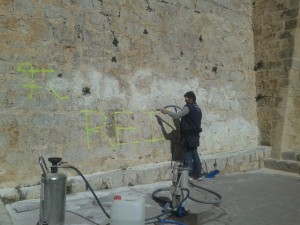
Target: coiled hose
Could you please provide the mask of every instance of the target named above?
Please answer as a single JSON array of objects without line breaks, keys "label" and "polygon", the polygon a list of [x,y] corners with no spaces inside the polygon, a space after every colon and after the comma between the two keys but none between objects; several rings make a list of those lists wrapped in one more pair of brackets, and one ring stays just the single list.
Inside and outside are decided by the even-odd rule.
[{"label": "coiled hose", "polygon": [[[194,197],[190,196],[190,191],[189,194],[187,196],[187,198],[191,199],[191,200],[199,203],[208,204],[220,204],[221,202],[221,195],[214,191],[210,190],[210,189],[199,186],[190,181],[191,184],[196,187],[203,190],[208,192],[214,195],[218,198],[216,201],[208,201],[200,199],[198,199]],[[167,188],[161,188],[156,190],[152,193],[152,197],[154,200],[164,204],[169,203],[171,203],[166,201],[165,201],[161,198],[155,195],[159,193],[159,192],[166,191],[170,191],[170,187],[165,187]],[[185,198],[182,202],[186,200]],[[185,190],[184,188],[183,190]],[[187,188],[186,190],[188,190]]]},{"label": "coiled hose", "polygon": [[[187,192],[187,194],[185,198],[184,197],[180,203],[176,206],[170,209],[169,211],[156,216],[152,217],[146,219],[147,223],[145,224],[153,223],[157,221],[160,222],[166,219],[161,219],[162,216],[166,216],[164,217],[167,218],[171,216],[174,213],[181,208],[181,204],[182,205],[184,201],[186,201],[190,194],[190,191],[188,189],[182,188],[182,192],[185,191]],[[154,200],[158,200],[160,198],[156,196],[156,194],[162,191],[169,191],[169,188],[159,188],[152,193],[152,197]],[[152,220],[153,220],[156,219],[156,221],[151,221]],[[149,222],[150,220],[151,222]],[[171,222],[170,220],[169,222]]]},{"label": "coiled hose", "polygon": [[[81,172],[80,170],[73,166],[69,165],[64,165],[66,166],[58,166],[61,168],[69,168],[74,170],[81,176],[85,183],[92,193],[94,197],[101,209],[107,217],[108,218],[110,219],[110,215],[107,212],[102,205],[100,201],[96,195],[93,189],[90,185],[89,183]],[[189,196],[190,193],[188,189],[182,189],[182,191],[186,191],[187,193],[186,197],[180,202],[178,206],[174,207],[171,212],[164,213],[148,218],[145,219],[145,222],[149,223],[153,223],[153,222],[152,220],[160,221],[163,216],[167,218],[171,216],[181,205]],[[158,190],[161,191],[163,190],[161,189],[159,189],[157,190],[152,193],[157,193]],[[152,221],[152,222],[148,222],[151,221]],[[153,197],[153,194],[152,195]]]},{"label": "coiled hose", "polygon": [[216,201],[207,201],[198,199],[191,196],[189,196],[190,199],[196,202],[207,204],[220,204],[222,198],[220,194],[214,191],[207,188],[202,187],[190,181],[190,184],[193,186],[208,192],[214,195],[218,198]]}]

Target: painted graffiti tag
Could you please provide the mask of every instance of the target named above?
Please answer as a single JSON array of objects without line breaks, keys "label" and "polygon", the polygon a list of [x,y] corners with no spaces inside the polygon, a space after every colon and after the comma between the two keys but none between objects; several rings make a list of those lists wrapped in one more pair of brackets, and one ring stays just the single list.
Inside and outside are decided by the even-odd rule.
[{"label": "painted graffiti tag", "polygon": [[[158,133],[158,127],[154,120],[155,116],[155,111],[141,111],[137,113],[125,110],[115,111],[112,113],[106,113],[99,111],[86,109],[79,112],[84,115],[85,119],[86,145],[88,149],[92,149],[95,144],[95,140],[100,140],[100,142],[110,146],[114,149],[119,146],[131,144],[137,144],[143,142],[154,143],[159,142],[165,139],[159,131]],[[30,76],[30,82],[22,85],[29,90],[28,98],[32,99],[36,91],[42,90],[46,90],[50,91],[52,95],[60,100],[65,100],[69,98],[68,96],[61,96],[54,90],[45,86],[36,84],[37,76],[39,74],[49,74],[57,72],[52,69],[40,69],[36,68],[30,63],[22,63],[17,66],[17,72],[27,74]]]},{"label": "painted graffiti tag", "polygon": [[35,80],[35,76],[38,74],[49,73],[54,73],[57,71],[50,69],[42,69],[34,68],[34,66],[30,63],[22,63],[17,66],[17,71],[20,73],[28,73],[31,79],[30,83],[24,84],[23,85],[24,88],[28,88],[29,90],[29,99],[33,99],[32,98],[34,94],[35,90],[40,90],[44,89],[50,91],[50,93],[60,100],[65,100],[69,98],[68,96],[62,96],[57,93],[58,92],[54,90],[45,86],[37,85]]},{"label": "painted graffiti tag", "polygon": [[[105,113],[93,110],[82,110],[81,113],[84,113],[85,117],[86,142],[88,149],[93,149],[92,142],[93,138],[100,138],[108,143],[113,148],[123,145],[130,144],[135,144],[143,142],[148,142],[153,143],[161,141],[165,139],[163,136],[156,136],[154,119],[156,117],[154,116],[155,112],[154,111],[144,112],[140,112],[146,116],[148,123],[148,127],[143,127],[143,129],[149,130],[150,136],[146,138],[141,135],[141,128],[137,124],[133,125],[125,124],[129,122],[120,123],[119,120],[121,116],[126,116],[124,117],[132,116],[134,112],[126,111],[122,111],[114,112],[112,116],[113,116],[114,120],[114,126],[115,140],[109,135],[107,130],[108,124],[108,118]],[[91,126],[90,124],[91,118],[96,116],[101,123],[96,126]],[[131,131],[133,135],[126,139],[126,135],[130,133]],[[132,136],[136,138],[133,141]],[[98,134],[95,136],[92,134]]]}]

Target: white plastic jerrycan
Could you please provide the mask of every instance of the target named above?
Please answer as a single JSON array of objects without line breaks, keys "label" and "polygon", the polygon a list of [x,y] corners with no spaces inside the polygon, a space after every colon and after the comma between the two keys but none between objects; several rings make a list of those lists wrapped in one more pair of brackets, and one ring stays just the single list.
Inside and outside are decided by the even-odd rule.
[{"label": "white plastic jerrycan", "polygon": [[145,202],[144,198],[140,197],[136,197],[124,196],[117,195],[116,197],[115,195],[111,208],[110,221],[110,225],[145,225]]}]

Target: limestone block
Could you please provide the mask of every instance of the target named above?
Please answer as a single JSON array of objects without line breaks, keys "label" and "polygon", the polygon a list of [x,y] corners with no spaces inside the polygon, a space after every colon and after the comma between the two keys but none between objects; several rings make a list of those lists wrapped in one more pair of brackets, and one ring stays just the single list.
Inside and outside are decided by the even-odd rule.
[{"label": "limestone block", "polygon": [[27,201],[21,204],[11,204],[11,208],[15,210],[18,213],[26,212],[27,211],[31,211],[39,209],[40,203],[35,200],[29,201],[31,200]]},{"label": "limestone block", "polygon": [[20,196],[17,189],[13,188],[7,188],[3,189],[0,189],[0,197],[3,203],[5,204],[13,202],[20,200]]},{"label": "limestone block", "polygon": [[73,193],[85,191],[87,189],[86,186],[85,182],[84,181],[81,177],[71,177],[73,178],[68,178],[67,185],[67,192],[68,194]]},{"label": "limestone block", "polygon": [[33,185],[35,186],[25,187],[21,187],[20,190],[20,198],[23,199],[36,199],[40,198],[40,187],[41,189],[40,185]]}]

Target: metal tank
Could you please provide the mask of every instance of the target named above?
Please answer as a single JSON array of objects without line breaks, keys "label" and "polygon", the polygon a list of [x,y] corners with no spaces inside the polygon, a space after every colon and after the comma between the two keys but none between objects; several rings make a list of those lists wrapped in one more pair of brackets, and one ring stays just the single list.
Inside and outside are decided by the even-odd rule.
[{"label": "metal tank", "polygon": [[48,159],[52,164],[50,173],[47,167],[45,161],[43,157],[39,157],[39,162],[42,169],[43,173],[41,177],[41,182],[40,205],[40,214],[39,221],[36,225],[64,225],[65,219],[66,194],[66,185],[67,177],[64,173],[58,172],[58,164],[62,159],[57,157],[49,158]]}]

